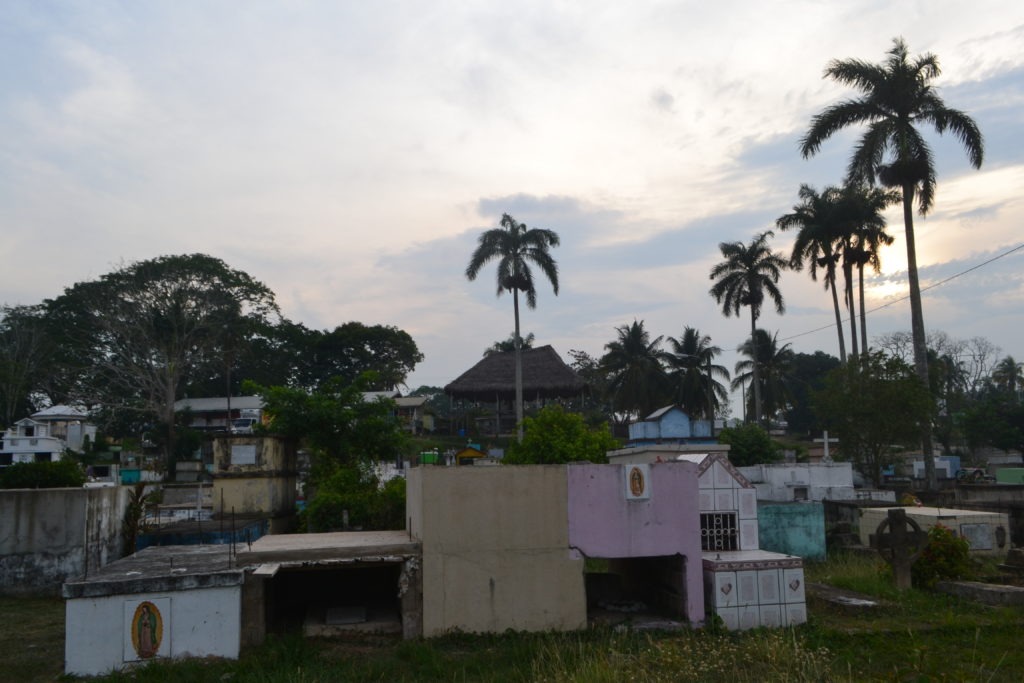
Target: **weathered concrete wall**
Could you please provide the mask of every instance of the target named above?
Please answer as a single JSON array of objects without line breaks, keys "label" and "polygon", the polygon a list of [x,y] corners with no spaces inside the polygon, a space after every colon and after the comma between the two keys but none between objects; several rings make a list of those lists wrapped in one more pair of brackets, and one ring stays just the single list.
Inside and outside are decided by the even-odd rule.
[{"label": "weathered concrete wall", "polygon": [[122,548],[121,525],[130,492],[128,487],[0,490],[0,594],[57,593],[64,580],[99,568],[120,557]]},{"label": "weathered concrete wall", "polygon": [[626,498],[628,465],[574,465],[567,468],[568,486],[569,544],[591,557],[614,558],[662,557],[679,555],[685,558],[679,580],[682,590],[680,610],[693,623],[703,622],[704,613],[698,495],[697,465],[688,462],[650,464],[649,498],[632,500]]},{"label": "weathered concrete wall", "polygon": [[510,629],[535,631],[580,629],[587,625],[582,557],[568,547],[566,466],[547,466],[512,466],[481,468],[413,468],[408,474],[409,528],[422,544],[423,636],[431,637],[455,629],[473,632],[498,632]]},{"label": "weathered concrete wall", "polygon": [[967,507],[974,509],[999,512],[1007,514],[1009,519],[1011,540],[1013,545],[1019,547],[1024,547],[1024,486],[1013,484],[958,484],[955,489],[955,501],[957,506]]},{"label": "weathered concrete wall", "polygon": [[761,549],[791,555],[813,560],[824,560],[826,556],[824,511],[822,503],[798,503],[794,504],[763,504],[759,506],[758,514],[760,543]]},{"label": "weathered concrete wall", "polygon": [[[905,507],[906,516],[914,519],[923,531],[927,531],[937,524],[941,524],[959,535],[966,537],[970,543],[971,553],[996,556],[1004,556],[1009,548],[1009,521],[1006,514],[978,510],[926,507]],[[869,535],[876,533],[879,524],[886,518],[889,508],[870,508],[861,510],[861,518],[859,533],[863,545],[870,545]]]},{"label": "weathered concrete wall", "polygon": [[241,634],[241,586],[233,586],[186,591],[121,595],[66,600],[65,673],[77,675],[101,675],[139,660],[131,645],[131,619],[137,606],[146,601],[170,607],[161,612],[162,632],[160,656],[177,657],[200,657],[209,656],[237,658]]},{"label": "weathered concrete wall", "polygon": [[[261,514],[271,516],[285,516],[294,514],[296,495],[297,471],[297,458],[293,446],[282,438],[270,436],[235,436],[218,437],[213,443],[214,477],[212,496],[213,509],[217,515],[230,515],[233,507],[236,514]],[[244,454],[251,455],[251,460],[239,456]]]}]

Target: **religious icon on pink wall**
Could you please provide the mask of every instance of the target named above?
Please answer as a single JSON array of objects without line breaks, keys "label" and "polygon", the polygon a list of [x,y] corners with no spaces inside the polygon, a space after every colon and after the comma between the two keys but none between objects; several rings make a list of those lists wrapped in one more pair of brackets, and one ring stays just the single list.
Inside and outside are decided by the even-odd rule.
[{"label": "religious icon on pink wall", "polygon": [[131,631],[132,643],[136,653],[142,660],[154,657],[158,652],[163,635],[163,620],[159,610],[152,602],[144,601],[137,606],[131,622]]}]

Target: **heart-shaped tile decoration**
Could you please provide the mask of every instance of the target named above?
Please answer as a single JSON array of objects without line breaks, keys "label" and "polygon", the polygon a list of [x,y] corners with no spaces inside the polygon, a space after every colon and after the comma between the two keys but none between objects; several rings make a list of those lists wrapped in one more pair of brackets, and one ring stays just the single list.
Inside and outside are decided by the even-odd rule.
[{"label": "heart-shaped tile decoration", "polygon": [[790,589],[793,591],[797,591],[801,584],[800,580],[798,579],[793,579],[789,584]]},{"label": "heart-shaped tile decoration", "polygon": [[725,595],[728,595],[731,591],[733,587],[731,583],[726,583],[728,584],[724,584],[721,588],[721,592]]}]

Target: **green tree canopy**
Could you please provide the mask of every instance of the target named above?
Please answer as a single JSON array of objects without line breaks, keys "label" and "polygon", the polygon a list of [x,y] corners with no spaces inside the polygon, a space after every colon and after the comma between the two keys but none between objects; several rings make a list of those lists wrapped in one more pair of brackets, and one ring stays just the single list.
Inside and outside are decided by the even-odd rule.
[{"label": "green tree canopy", "polygon": [[611,435],[606,424],[595,428],[588,427],[580,415],[567,412],[557,405],[545,406],[535,417],[527,417],[524,421],[524,437],[522,441],[511,443],[503,461],[507,464],[554,464],[572,462],[607,463],[606,453],[619,447],[619,442]]},{"label": "green tree canopy", "polygon": [[776,462],[782,458],[781,448],[772,440],[767,432],[756,424],[747,424],[723,429],[717,436],[719,442],[727,444],[731,447],[728,456],[731,463],[737,466],[746,466],[764,463]]},{"label": "green tree canopy", "polygon": [[824,390],[814,394],[815,411],[824,427],[839,440],[838,453],[855,463],[861,473],[877,485],[881,482],[881,470],[894,462],[899,445],[917,446],[922,424],[929,420],[932,404],[929,391],[905,362],[881,353],[869,352],[849,361],[847,365],[833,370],[828,376]]},{"label": "green tree canopy", "polygon": [[262,397],[265,411],[269,417],[268,431],[290,438],[313,450],[315,455],[324,457],[333,466],[352,466],[359,463],[394,459],[402,450],[406,438],[394,416],[394,402],[383,399],[365,402],[362,395],[378,380],[370,373],[364,373],[353,383],[347,383],[340,377],[330,379],[315,391],[284,387],[263,387],[250,382],[245,385],[247,391],[258,394]]},{"label": "green tree canopy", "polygon": [[265,321],[279,314],[271,290],[245,273],[229,268],[222,260],[200,254],[161,257],[132,263],[92,281],[77,283],[53,300],[45,301],[49,331],[58,340],[62,351],[57,360],[66,366],[73,383],[67,392],[87,405],[113,405],[153,412],[167,431],[164,453],[168,461],[174,450],[174,405],[182,387],[199,369],[223,357],[226,337],[255,320]]}]

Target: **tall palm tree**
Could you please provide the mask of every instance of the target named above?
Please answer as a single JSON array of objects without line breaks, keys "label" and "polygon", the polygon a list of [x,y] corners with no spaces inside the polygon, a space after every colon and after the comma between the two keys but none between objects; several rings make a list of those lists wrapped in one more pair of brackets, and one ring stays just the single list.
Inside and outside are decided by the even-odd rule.
[{"label": "tall palm tree", "polygon": [[679,339],[668,337],[670,351],[664,355],[669,368],[673,399],[691,416],[701,416],[713,421],[720,406],[730,397],[723,384],[714,380],[716,376],[729,382],[729,372],[724,365],[716,365],[711,362],[723,351],[720,347],[711,345],[711,337],[701,334],[699,330],[687,325]]},{"label": "tall palm tree", "polygon": [[825,270],[824,281],[825,287],[830,290],[833,303],[841,362],[846,363],[846,351],[841,314],[836,283],[836,265],[841,255],[834,250],[840,235],[841,216],[840,207],[841,189],[827,186],[820,194],[811,186],[802,184],[798,194],[802,201],[793,207],[792,213],[783,215],[776,220],[776,226],[783,231],[794,227],[798,230],[789,260],[789,266],[796,270],[802,270],[806,262],[812,280],[816,281],[819,267]]},{"label": "tall palm tree", "polygon": [[[767,240],[775,234],[769,230],[760,234],[747,245],[742,242],[720,243],[720,251],[725,260],[715,265],[711,271],[709,278],[716,281],[709,292],[722,307],[723,312],[727,317],[734,314],[738,316],[743,305],[749,307],[751,316],[751,337],[755,338],[756,323],[766,296],[772,300],[778,313],[784,313],[784,299],[777,285],[782,270],[786,268],[787,262],[781,255],[771,251]],[[761,386],[758,380],[758,368],[755,363],[753,370],[754,415],[755,423],[761,420]]]},{"label": "tall palm tree", "polygon": [[612,396],[612,404],[615,411],[642,417],[657,409],[668,397],[668,383],[663,364],[665,353],[659,349],[663,336],[651,339],[642,321],[635,321],[630,325],[616,327],[617,338],[605,345],[606,352],[601,359],[601,367],[610,376],[609,389]]},{"label": "tall palm tree", "polygon": [[[861,97],[846,100],[830,106],[812,119],[810,128],[801,141],[801,153],[805,158],[816,154],[825,140],[850,125],[865,124],[867,129],[856,146],[848,166],[848,181],[872,185],[877,178],[883,185],[901,189],[908,262],[908,275],[916,372],[923,383],[928,386],[927,351],[913,228],[913,207],[916,194],[920,212],[924,216],[932,205],[936,180],[931,149],[917,128],[919,124],[930,125],[940,134],[950,131],[964,146],[972,166],[980,169],[984,153],[983,138],[975,122],[964,112],[947,107],[931,83],[940,73],[938,59],[930,53],[911,59],[905,41],[896,37],[884,63],[874,64],[856,59],[834,60],[825,68],[825,76],[860,91]],[[930,432],[926,425],[922,437],[928,486],[933,489],[937,486]]]},{"label": "tall palm tree", "polygon": [[790,344],[778,346],[777,333],[770,335],[766,330],[757,328],[751,337],[736,349],[747,358],[736,363],[732,388],[735,389],[748,382],[760,383],[764,410],[767,417],[773,417],[789,405],[791,398],[788,386],[794,360],[794,354]]},{"label": "tall palm tree", "polygon": [[1024,363],[1018,362],[1011,356],[1007,356],[996,365],[992,373],[992,378],[995,385],[1000,388],[1010,393],[1013,397],[1017,397],[1019,391],[1024,384]]},{"label": "tall palm tree", "polygon": [[845,194],[853,220],[851,245],[847,257],[858,272],[861,348],[865,353],[868,349],[867,339],[864,278],[864,266],[871,266],[876,274],[880,271],[881,264],[880,253],[882,246],[890,246],[895,239],[885,231],[886,221],[883,213],[887,207],[900,200],[899,194],[895,191],[857,185],[845,187]]},{"label": "tall palm tree", "polygon": [[489,229],[480,235],[477,246],[465,271],[468,280],[473,281],[486,263],[497,259],[497,297],[505,290],[513,294],[515,326],[514,332],[515,400],[518,440],[522,440],[523,400],[519,298],[520,291],[525,295],[528,308],[536,308],[536,290],[530,264],[536,265],[544,274],[552,285],[554,293],[558,294],[558,267],[548,250],[559,245],[559,236],[552,230],[535,228],[530,229],[506,213],[501,217],[500,228]]}]

